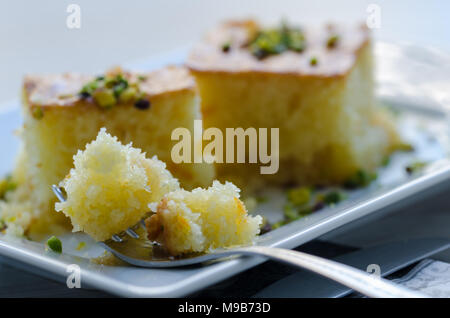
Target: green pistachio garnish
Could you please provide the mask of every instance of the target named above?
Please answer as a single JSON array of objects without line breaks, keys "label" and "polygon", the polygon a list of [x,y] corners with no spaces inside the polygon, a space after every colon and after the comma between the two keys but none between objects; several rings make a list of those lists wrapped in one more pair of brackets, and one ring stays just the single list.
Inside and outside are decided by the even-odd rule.
[{"label": "green pistachio garnish", "polygon": [[10,191],[14,191],[17,187],[17,186],[16,182],[13,181],[11,175],[10,177],[9,175],[2,179],[0,179],[0,200],[5,198],[6,193]]},{"label": "green pistachio garnish", "polygon": [[230,51],[231,45],[229,42],[227,42],[223,44],[222,47],[222,51],[225,52],[225,53]]},{"label": "green pistachio garnish", "polygon": [[[282,220],[275,223],[271,225],[269,224],[266,228],[264,233],[278,228],[284,225],[304,217],[318,210],[317,206],[319,202],[318,202],[312,205],[296,206],[289,202],[283,206],[283,214],[284,218]],[[321,204],[325,203],[320,202]]]},{"label": "green pistachio garnish", "polygon": [[98,89],[93,92],[92,96],[95,102],[100,106],[104,108],[108,108],[114,106],[117,102],[115,95],[113,91],[109,89],[101,88],[103,89]]},{"label": "green pistachio garnish", "polygon": [[78,251],[83,249],[84,247],[85,249],[86,243],[82,241],[83,242],[79,242],[76,248],[77,251],[78,249]]},{"label": "green pistachio garnish", "polygon": [[119,100],[121,103],[125,103],[130,102],[136,99],[136,97],[138,94],[138,92],[137,88],[131,86],[127,88],[120,94],[119,99]]},{"label": "green pistachio garnish", "polygon": [[285,219],[285,223],[289,223],[290,222],[301,218],[311,213],[312,211],[311,207],[307,206],[299,207],[294,205],[290,203],[287,203],[283,208],[284,215]]},{"label": "green pistachio garnish", "polygon": [[285,224],[287,224],[283,221],[279,221],[279,222],[274,223],[271,227],[272,230],[274,230],[280,227]]},{"label": "green pistachio garnish", "polygon": [[327,47],[330,49],[336,47],[339,41],[339,36],[335,34],[333,35],[332,35],[328,38],[327,43]]},{"label": "green pistachio garnish", "polygon": [[417,161],[415,162],[414,162],[405,167],[406,172],[411,175],[412,174],[419,172],[425,168],[427,164],[426,162],[421,161]]},{"label": "green pistachio garnish", "polygon": [[108,76],[103,78],[104,84],[105,87],[113,89],[113,90],[117,88],[126,88],[128,85],[128,81],[120,74],[113,76]]},{"label": "green pistachio garnish", "polygon": [[355,188],[364,187],[368,185],[374,180],[377,178],[377,174],[373,172],[369,172],[361,170],[358,170],[356,173],[345,182],[344,181],[344,186],[347,188],[353,189]]},{"label": "green pistachio garnish", "polygon": [[248,46],[250,51],[256,58],[261,59],[271,55],[280,54],[288,50],[298,52],[302,52],[306,46],[305,38],[303,32],[299,29],[290,28],[284,23],[280,28],[261,30],[257,33],[255,38],[251,40]]},{"label": "green pistachio garnish", "polygon": [[[138,82],[129,82],[121,73],[116,75],[98,76],[92,81],[83,86],[79,94],[80,94],[81,98],[92,98],[96,104],[103,108],[110,108],[120,103],[129,103],[138,104],[138,109],[148,109],[150,105],[149,100],[142,101],[143,94],[140,91]],[[148,77],[141,75],[137,77],[139,82],[145,81]]]},{"label": "green pistachio garnish", "polygon": [[113,87],[113,91],[116,98],[120,97],[120,96],[128,87],[128,83],[126,82],[121,82]]},{"label": "green pistachio garnish", "polygon": [[57,237],[53,236],[49,238],[47,242],[47,246],[53,251],[57,253],[62,253],[62,245],[61,241]]},{"label": "green pistachio garnish", "polygon": [[104,80],[103,79],[99,80],[100,77],[96,77],[98,78],[94,81],[88,83],[83,86],[80,92],[80,95],[83,97],[88,97],[93,94],[93,93],[100,85],[100,81]]},{"label": "green pistachio garnish", "polygon": [[298,218],[298,214],[294,207],[290,204],[286,204],[283,208],[284,216],[289,220],[294,220]]},{"label": "green pistachio garnish", "polygon": [[343,192],[337,191],[332,191],[324,195],[324,197],[323,202],[327,204],[336,204],[340,202],[346,198],[346,196]]},{"label": "green pistachio garnish", "polygon": [[300,206],[309,203],[309,202],[311,198],[311,189],[307,187],[300,187],[289,190],[287,194],[289,202],[293,204],[294,205]]},{"label": "green pistachio garnish", "polygon": [[283,219],[271,225],[270,230],[272,230],[289,223],[302,218],[324,208],[338,203],[346,199],[347,195],[344,191],[334,190],[322,191],[318,193],[315,191],[321,191],[306,187],[300,187],[289,190],[287,193],[287,202],[283,207]]},{"label": "green pistachio garnish", "polygon": [[44,115],[43,111],[41,107],[34,107],[32,111],[32,116],[36,119],[42,119]]},{"label": "green pistachio garnish", "polygon": [[287,31],[287,39],[288,47],[289,49],[297,52],[301,52],[306,48],[306,44],[305,37],[302,31],[298,29],[292,29]]},{"label": "green pistachio garnish", "polygon": [[310,65],[314,66],[318,64],[318,61],[316,57],[311,57],[310,61]]},{"label": "green pistachio garnish", "polygon": [[7,191],[6,192],[7,186],[7,180],[5,179],[1,179],[0,182],[0,199],[3,199],[4,198]]}]

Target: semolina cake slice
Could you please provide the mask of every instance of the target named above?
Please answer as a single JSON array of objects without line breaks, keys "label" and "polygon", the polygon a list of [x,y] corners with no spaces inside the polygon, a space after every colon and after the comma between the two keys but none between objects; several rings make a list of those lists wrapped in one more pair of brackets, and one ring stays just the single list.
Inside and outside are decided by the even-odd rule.
[{"label": "semolina cake slice", "polygon": [[179,182],[170,173],[163,162],[154,157],[148,160],[140,149],[133,148],[131,143],[123,146],[116,137],[112,137],[103,127],[95,140],[86,145],[85,150],[79,151],[74,157],[74,167],[63,181],[59,185],[65,190],[67,197],[66,202],[59,202],[55,204],[56,211],[62,212],[71,219],[74,231],[84,231],[98,241],[103,241],[137,223],[149,212],[148,205],[152,203],[159,202],[164,195],[179,188]]},{"label": "semolina cake slice", "polygon": [[25,230],[30,226],[37,231],[47,231],[49,226],[56,223],[68,224],[66,218],[60,213],[53,212],[55,199],[50,187],[64,178],[72,167],[74,155],[96,136],[100,128],[104,127],[122,143],[127,144],[131,142],[149,156],[156,156],[167,164],[168,170],[187,188],[208,185],[214,179],[214,166],[204,163],[190,163],[175,164],[171,159],[171,150],[176,141],[171,141],[171,133],[175,128],[183,127],[192,132],[195,119],[201,119],[199,101],[194,80],[186,69],[182,67],[170,66],[159,70],[141,74],[128,72],[115,68],[97,77],[73,73],[49,75],[31,75],[25,77],[23,89],[23,108],[24,124],[21,133],[23,148],[19,163],[12,178],[18,182],[18,189],[10,194],[7,202],[2,204],[0,213],[9,217],[18,213],[24,204],[27,208],[25,214],[29,216],[20,226]]},{"label": "semolina cake slice", "polygon": [[226,22],[208,34],[203,42],[194,47],[187,61],[187,65],[196,79],[200,94],[204,128],[217,127],[225,134],[228,127],[257,128],[279,128],[279,168],[276,174],[260,174],[260,164],[245,164],[216,161],[217,175],[222,180],[230,180],[241,186],[245,184],[260,187],[268,183],[281,184],[301,183],[312,184],[341,184],[359,171],[374,171],[396,146],[399,141],[393,124],[389,116],[378,107],[374,99],[373,61],[369,31],[363,26],[348,27],[333,25],[307,29],[291,27],[285,24],[278,28],[266,29],[251,20]]},{"label": "semolina cake slice", "polygon": [[239,198],[239,189],[229,181],[222,184],[215,180],[209,189],[197,188],[189,192],[181,189],[166,194],[156,208],[156,213],[146,220],[146,225],[149,239],[158,242],[172,255],[177,255],[200,252],[207,252],[213,249],[253,244],[255,237],[259,234],[262,217],[248,215],[245,206]]}]

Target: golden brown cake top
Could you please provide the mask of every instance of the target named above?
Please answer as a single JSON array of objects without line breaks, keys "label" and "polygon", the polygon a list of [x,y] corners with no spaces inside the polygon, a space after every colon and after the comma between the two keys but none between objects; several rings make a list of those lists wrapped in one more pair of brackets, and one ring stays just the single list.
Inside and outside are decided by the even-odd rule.
[{"label": "golden brown cake top", "polygon": [[[207,34],[204,41],[195,46],[188,59],[187,65],[193,72],[230,73],[244,73],[255,72],[273,74],[290,74],[302,76],[323,76],[327,77],[345,75],[353,67],[360,51],[370,40],[370,33],[366,26],[360,25],[351,27],[330,24],[320,28],[296,28],[286,25],[271,29],[265,29],[252,20],[226,22]],[[285,48],[273,45],[273,39],[283,38],[287,36],[292,46]]]},{"label": "golden brown cake top", "polygon": [[[158,96],[165,95],[186,90],[192,90],[196,87],[194,80],[187,69],[183,67],[169,66],[156,71],[145,73],[133,73],[125,71],[117,67],[110,70],[103,75],[99,76],[94,76],[76,73],[70,73],[43,75],[27,75],[24,79],[24,96],[28,105],[32,107],[38,106],[45,107],[75,106],[81,104],[96,103],[95,93],[86,89],[95,84],[98,90],[107,90],[107,93],[114,93],[117,104],[125,100],[126,93],[132,97],[128,102],[142,98],[151,99]],[[118,77],[119,81],[111,81],[111,85],[105,83],[110,79],[116,80]],[[120,94],[116,94],[120,90]]]}]

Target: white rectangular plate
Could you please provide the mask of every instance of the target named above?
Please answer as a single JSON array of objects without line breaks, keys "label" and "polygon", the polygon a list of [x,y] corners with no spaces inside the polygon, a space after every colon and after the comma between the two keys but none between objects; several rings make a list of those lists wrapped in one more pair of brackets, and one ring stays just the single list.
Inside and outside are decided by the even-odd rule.
[{"label": "white rectangular plate", "polygon": [[[348,199],[338,205],[321,210],[260,237],[259,244],[288,248],[293,248],[357,219],[379,212],[391,205],[411,196],[416,196],[426,189],[450,179],[450,165],[446,159],[448,154],[447,121],[442,107],[447,97],[443,94],[450,91],[450,58],[434,50],[381,43],[376,46],[376,59],[378,63],[379,98],[400,109],[399,128],[404,137],[414,145],[415,152],[395,154],[388,166],[380,169],[378,179],[367,188],[350,192]],[[169,297],[186,295],[245,270],[264,261],[262,258],[250,257],[238,258],[207,265],[173,269],[151,269],[126,266],[103,266],[92,263],[89,257],[99,253],[100,249],[83,234],[71,234],[63,238],[64,253],[60,255],[46,251],[43,243],[0,237],[0,254],[22,262],[26,267],[39,268],[52,275],[64,279],[68,265],[75,264],[80,266],[82,283],[120,296],[155,297]],[[0,175],[8,172],[12,169],[19,144],[19,140],[10,133],[22,124],[17,100],[0,107],[0,144],[1,148]],[[124,66],[132,69],[149,70],[168,64],[181,64],[186,54],[186,48],[164,55]],[[281,217],[282,194],[272,191],[272,199],[257,208],[257,212],[267,216],[270,220],[275,221]],[[407,175],[404,167],[416,159],[431,163],[420,174],[412,177]],[[75,248],[80,240],[89,242],[89,247],[78,252]]]}]

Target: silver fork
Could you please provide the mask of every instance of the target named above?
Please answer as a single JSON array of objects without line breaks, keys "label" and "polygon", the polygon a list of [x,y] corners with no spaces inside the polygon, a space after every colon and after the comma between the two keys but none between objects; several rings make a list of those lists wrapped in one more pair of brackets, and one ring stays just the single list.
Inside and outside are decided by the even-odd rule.
[{"label": "silver fork", "polygon": [[[179,267],[229,259],[230,256],[260,256],[283,262],[297,267],[306,269],[335,281],[369,297],[394,298],[421,298],[427,296],[393,283],[383,278],[372,275],[360,270],[337,262],[301,252],[280,248],[257,245],[227,249],[218,249],[209,253],[179,258],[175,258],[165,254],[160,246],[145,240],[145,226],[142,219],[139,223],[121,233],[113,235],[111,239],[98,243],[104,248],[125,262],[139,267],[162,268]],[[66,200],[64,193],[58,186],[53,185],[52,190],[62,203]]]}]

